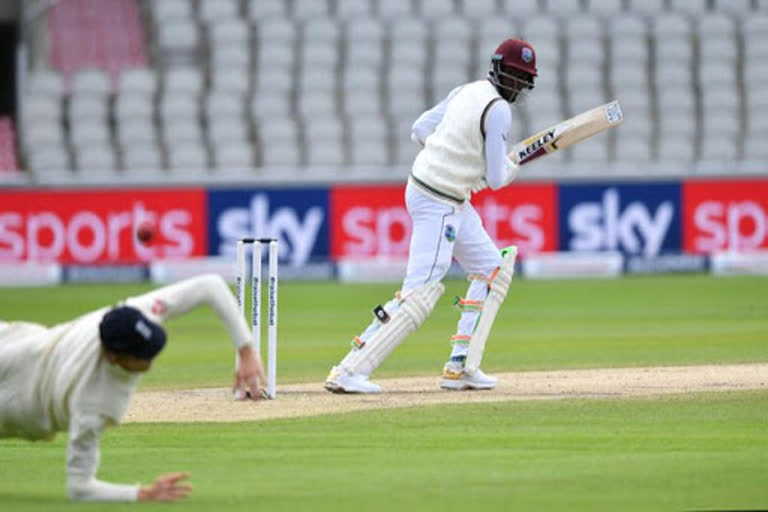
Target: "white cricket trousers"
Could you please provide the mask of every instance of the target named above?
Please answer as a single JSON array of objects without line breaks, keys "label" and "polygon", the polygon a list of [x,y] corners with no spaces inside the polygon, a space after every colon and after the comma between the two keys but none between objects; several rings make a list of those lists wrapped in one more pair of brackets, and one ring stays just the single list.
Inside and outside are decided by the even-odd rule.
[{"label": "white cricket trousers", "polygon": [[[413,224],[406,276],[401,289],[406,292],[422,285],[442,280],[449,268],[454,258],[468,275],[490,276],[501,263],[501,253],[486,231],[478,214],[471,204],[449,205],[434,198],[409,181],[405,194],[407,208]],[[476,309],[468,307],[463,309],[458,323],[456,335],[452,339],[452,357],[466,355],[469,340],[480,312]],[[472,278],[464,302],[470,304],[484,300],[487,295],[487,281]]]}]

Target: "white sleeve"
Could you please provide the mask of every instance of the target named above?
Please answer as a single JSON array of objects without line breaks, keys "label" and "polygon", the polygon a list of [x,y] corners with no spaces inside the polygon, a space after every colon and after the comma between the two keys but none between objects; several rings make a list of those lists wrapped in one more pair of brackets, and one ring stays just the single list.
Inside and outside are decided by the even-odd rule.
[{"label": "white sleeve", "polygon": [[496,190],[510,183],[516,176],[518,166],[507,157],[508,140],[511,123],[511,112],[508,104],[503,101],[497,101],[490,108],[486,115],[485,122],[485,144],[486,180],[490,188]]},{"label": "white sleeve", "polygon": [[455,88],[448,94],[446,98],[429,110],[422,113],[412,126],[411,131],[411,139],[415,142],[423,146],[427,137],[433,133],[443,117],[450,101],[456,94],[460,90],[462,86]]},{"label": "white sleeve", "polygon": [[132,502],[138,500],[139,485],[129,485],[108,483],[95,478],[100,462],[100,450],[99,446],[101,434],[108,421],[106,417],[96,414],[82,414],[76,417],[72,418],[69,429],[69,438],[67,450],[67,480],[68,492],[71,499],[77,501],[93,501]]},{"label": "white sleeve", "polygon": [[230,288],[222,277],[216,274],[206,274],[169,285],[140,296],[127,299],[126,304],[142,309],[152,320],[163,321],[181,314],[201,305],[208,305],[213,309],[228,331],[234,348],[237,349],[250,344],[250,333],[244,318],[240,313],[239,308]]}]

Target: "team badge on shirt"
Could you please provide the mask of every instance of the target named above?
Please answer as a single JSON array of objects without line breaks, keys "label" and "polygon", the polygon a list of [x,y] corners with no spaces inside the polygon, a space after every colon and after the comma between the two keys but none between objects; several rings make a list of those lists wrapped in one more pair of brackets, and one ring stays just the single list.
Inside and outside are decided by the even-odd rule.
[{"label": "team badge on shirt", "polygon": [[151,308],[152,313],[158,316],[162,316],[167,312],[167,307],[165,303],[160,299],[156,299]]},{"label": "team badge on shirt", "polygon": [[450,225],[450,224],[446,226],[444,235],[446,239],[450,242],[454,242],[454,241],[456,237],[456,231],[454,227],[454,226]]}]

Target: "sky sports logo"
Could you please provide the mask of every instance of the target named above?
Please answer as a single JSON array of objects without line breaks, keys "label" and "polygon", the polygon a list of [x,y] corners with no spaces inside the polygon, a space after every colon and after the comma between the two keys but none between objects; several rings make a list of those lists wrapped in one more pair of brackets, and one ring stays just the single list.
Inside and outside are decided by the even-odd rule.
[{"label": "sky sports logo", "polygon": [[[77,264],[98,264],[147,262],[157,258],[187,258],[204,254],[204,196],[201,191],[176,190],[170,192],[161,190],[145,191],[121,190],[90,190],[86,191],[63,191],[55,194],[26,191],[0,195],[0,261],[54,261]],[[140,244],[135,235],[138,224],[148,220],[157,226],[157,235],[151,245]]]},{"label": "sky sports logo", "polygon": [[210,191],[208,195],[209,229],[209,253],[234,257],[235,246],[239,239],[247,237],[266,237],[279,239],[280,262],[297,268],[313,261],[325,261],[328,257],[329,232],[328,227],[328,189],[224,189]]},{"label": "sky sports logo", "polygon": [[668,251],[679,251],[681,242],[680,185],[656,184],[631,184],[610,187],[591,185],[560,186],[560,230],[561,250],[586,251],[620,251],[626,254],[653,257]]}]

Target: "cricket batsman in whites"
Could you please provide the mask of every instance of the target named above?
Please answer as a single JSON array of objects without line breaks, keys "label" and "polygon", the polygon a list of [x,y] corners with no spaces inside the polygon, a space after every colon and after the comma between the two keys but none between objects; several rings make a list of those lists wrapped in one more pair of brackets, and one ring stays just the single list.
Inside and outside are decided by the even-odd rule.
[{"label": "cricket batsman in whites", "polygon": [[519,102],[533,87],[537,75],[535,51],[528,42],[520,39],[510,39],[501,43],[491,58],[491,66],[487,78],[457,87],[440,103],[420,116],[413,124],[411,138],[423,147],[415,159],[405,192],[406,205],[413,224],[406,275],[401,289],[391,301],[374,309],[374,320],[363,333],[353,339],[351,352],[330,373],[324,385],[328,391],[340,393],[380,393],[382,388],[369,380],[369,376],[404,339],[424,322],[445,289],[441,282],[454,257],[467,273],[470,283],[466,296],[457,302],[461,315],[456,333],[452,338],[452,353],[444,368],[441,387],[449,390],[494,389],[498,380],[479,369],[484,347],[499,307],[506,295],[513,273],[516,251],[513,246],[501,254],[485,230],[478,214],[470,203],[471,194],[487,187],[496,190],[508,185],[516,176],[518,165],[508,158],[510,139],[511,105]]},{"label": "cricket batsman in whites", "polygon": [[253,397],[261,397],[260,382],[265,382],[260,356],[252,349],[248,327],[227,284],[220,276],[211,274],[188,279],[124,301],[118,306],[101,308],[68,322],[50,327],[24,322],[0,322],[0,437],[18,437],[30,440],[51,440],[58,431],[68,430],[67,465],[67,484],[70,498],[79,501],[174,501],[184,498],[192,489],[184,481],[187,473],[171,473],[159,476],[154,483],[147,485],[124,485],[104,482],[95,478],[100,460],[99,442],[104,427],[120,422],[143,373],[150,369],[153,360],[166,344],[166,333],[159,323],[203,304],[211,306],[226,327],[239,357],[235,386],[244,395],[248,387]]}]

